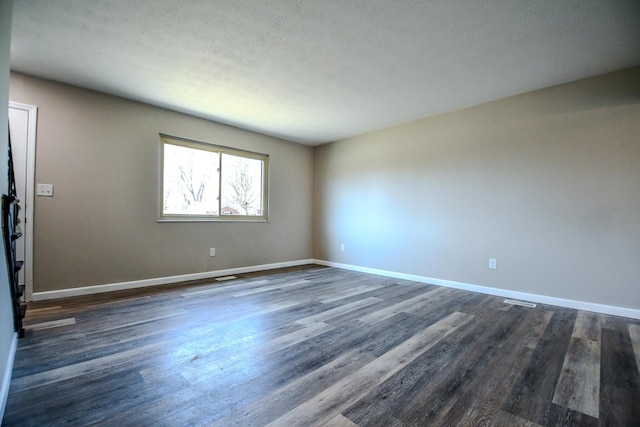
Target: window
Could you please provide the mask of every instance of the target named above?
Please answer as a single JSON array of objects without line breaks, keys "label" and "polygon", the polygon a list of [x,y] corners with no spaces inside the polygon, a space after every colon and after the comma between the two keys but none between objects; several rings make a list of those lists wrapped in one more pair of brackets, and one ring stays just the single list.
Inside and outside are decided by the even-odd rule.
[{"label": "window", "polygon": [[267,188],[268,155],[249,152],[165,135],[161,135],[161,181],[160,220],[184,220],[191,221],[222,220],[268,220]]}]

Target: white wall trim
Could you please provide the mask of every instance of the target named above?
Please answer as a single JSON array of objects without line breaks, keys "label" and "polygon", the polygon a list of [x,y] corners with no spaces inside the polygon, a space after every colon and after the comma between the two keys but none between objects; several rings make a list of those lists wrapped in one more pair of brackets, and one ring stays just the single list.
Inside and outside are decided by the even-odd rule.
[{"label": "white wall trim", "polygon": [[308,264],[312,264],[313,260],[309,259],[251,266],[188,274],[123,282],[82,287],[41,292],[37,292],[33,294],[33,300],[37,301],[93,294],[152,286],[170,284],[188,281],[205,279],[231,275],[296,266]]},{"label": "white wall trim", "polygon": [[453,288],[492,295],[503,297],[540,303],[587,311],[636,319],[640,319],[640,310],[567,299],[495,288],[427,277],[364,267],[321,260],[312,260],[315,264],[395,278]]},{"label": "white wall trim", "polygon": [[4,371],[3,379],[0,390],[0,422],[2,421],[4,414],[9,393],[10,385],[12,376],[12,372],[17,348],[17,333],[14,333],[11,343],[8,355],[5,372]]},{"label": "white wall trim", "polygon": [[33,239],[34,209],[35,203],[34,199],[35,177],[35,159],[37,136],[37,106],[30,105],[9,101],[9,108],[27,112],[27,140],[26,155],[25,188],[26,200],[23,201],[23,208],[25,208],[25,214],[26,224],[23,224],[25,235],[25,256],[23,269],[25,284],[25,297],[27,301],[31,301],[33,292]]},{"label": "white wall trim", "polygon": [[294,261],[243,267],[189,274],[115,283],[33,293],[33,300],[37,301],[93,294],[189,281],[198,280],[230,275],[310,264],[315,264],[395,278],[464,290],[497,296],[594,312],[631,318],[640,319],[640,310],[554,297],[496,288],[428,277],[396,272],[314,259],[306,259]]}]

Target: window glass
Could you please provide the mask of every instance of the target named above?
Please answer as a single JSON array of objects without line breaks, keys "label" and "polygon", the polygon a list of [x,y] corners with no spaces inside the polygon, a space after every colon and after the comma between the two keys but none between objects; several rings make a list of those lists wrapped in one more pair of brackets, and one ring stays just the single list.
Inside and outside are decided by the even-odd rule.
[{"label": "window glass", "polygon": [[227,154],[223,152],[222,157],[223,172],[222,177],[222,204],[221,213],[224,215],[234,214],[239,215],[258,216],[262,215],[263,162],[259,160]]}]

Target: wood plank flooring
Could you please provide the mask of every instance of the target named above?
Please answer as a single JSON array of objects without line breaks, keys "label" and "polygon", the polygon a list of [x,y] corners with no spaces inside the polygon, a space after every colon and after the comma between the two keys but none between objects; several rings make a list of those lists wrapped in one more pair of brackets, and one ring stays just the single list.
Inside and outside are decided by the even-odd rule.
[{"label": "wood plank flooring", "polygon": [[237,279],[173,285],[31,304],[25,322],[27,335],[19,341],[3,426],[103,425],[108,426],[455,426],[479,425],[502,426],[640,426],[640,321],[544,305],[531,308],[504,303],[503,298],[314,265],[255,274],[238,275]]}]

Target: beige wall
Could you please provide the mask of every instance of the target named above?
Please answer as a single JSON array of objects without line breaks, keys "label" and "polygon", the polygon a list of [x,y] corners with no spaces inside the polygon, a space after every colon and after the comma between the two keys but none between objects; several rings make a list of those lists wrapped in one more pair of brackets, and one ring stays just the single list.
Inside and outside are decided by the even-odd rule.
[{"label": "beige wall", "polygon": [[[337,142],[313,149],[154,107],[19,74],[12,74],[10,100],[38,106],[37,182],[55,184],[55,198],[35,198],[34,292],[176,275],[311,258],[542,295],[638,309],[640,305],[639,278],[640,220],[640,67],[531,93]],[[156,223],[159,132],[267,153],[271,156],[271,221],[267,223]],[[487,269],[488,257],[498,258],[498,270]],[[209,258],[208,247],[217,247],[217,257]]]},{"label": "beige wall", "polygon": [[[313,149],[140,103],[18,74],[11,73],[10,100],[38,106],[36,164],[36,183],[54,183],[54,198],[36,197],[34,229],[34,291],[38,292],[210,271],[306,259],[312,257],[311,222]],[[157,223],[160,132],[268,154],[270,158],[270,221],[266,223]],[[216,247],[216,257],[209,257],[209,247]]]},{"label": "beige wall", "polygon": [[[315,150],[314,223],[314,248],[316,258],[353,265],[593,303],[640,309],[640,67],[531,93],[325,145]],[[498,259],[498,270],[488,270],[489,257]]]}]

